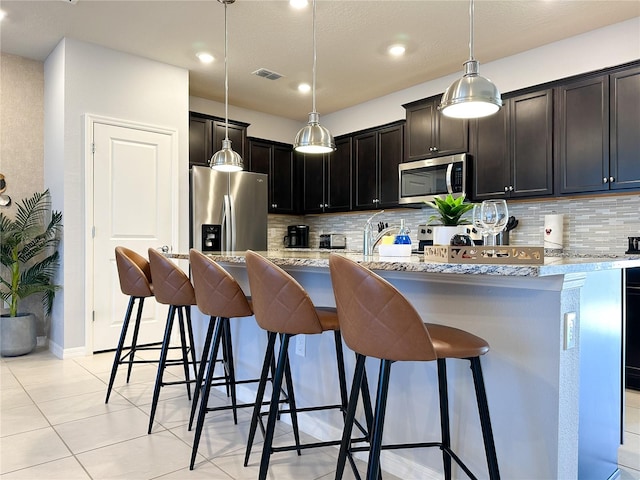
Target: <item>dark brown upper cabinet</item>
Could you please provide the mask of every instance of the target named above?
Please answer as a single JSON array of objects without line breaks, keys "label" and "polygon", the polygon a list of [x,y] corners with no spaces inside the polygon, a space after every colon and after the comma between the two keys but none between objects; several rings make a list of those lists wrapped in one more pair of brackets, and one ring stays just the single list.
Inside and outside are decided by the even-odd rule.
[{"label": "dark brown upper cabinet", "polygon": [[404,142],[404,122],[397,122],[366,131],[353,135],[353,194],[352,209],[361,210],[394,207],[398,206],[398,166],[404,158],[403,150]]},{"label": "dark brown upper cabinet", "polygon": [[621,189],[640,188],[640,66],[611,74],[609,82],[610,92],[610,155],[609,159],[610,171],[610,177],[609,188],[616,190]]},{"label": "dark brown upper cabinet", "polygon": [[640,67],[636,64],[631,67],[622,68],[609,73],[580,79],[558,87],[556,126],[557,143],[556,172],[559,186],[558,194],[597,192],[640,188],[640,136],[637,129],[640,124]]},{"label": "dark brown upper cabinet", "polygon": [[336,151],[323,155],[300,155],[303,165],[303,213],[316,213],[349,211],[351,207],[351,160],[352,140],[351,136],[335,138]]},{"label": "dark brown upper cabinet", "polygon": [[438,111],[441,95],[436,96],[402,105],[406,110],[405,156],[403,161],[410,161],[458,153],[467,152],[468,146],[468,121],[444,116]]},{"label": "dark brown upper cabinet", "polygon": [[609,75],[601,75],[564,84],[556,88],[556,117],[555,121],[556,141],[556,173],[558,186],[557,193],[579,193],[609,190],[610,173],[609,166]]},{"label": "dark brown upper cabinet", "polygon": [[553,195],[553,89],[547,89],[503,98],[504,105],[498,113],[484,118],[473,120],[470,127],[470,143],[473,160],[472,177],[473,199],[480,200],[491,198],[512,198]]},{"label": "dark brown upper cabinet", "polygon": [[299,213],[298,180],[297,169],[292,145],[253,138],[248,138],[249,170],[253,172],[268,174],[269,178],[268,198],[269,204],[268,210],[270,213],[291,214]]},{"label": "dark brown upper cabinet", "polygon": [[[190,112],[189,121],[189,165],[209,166],[209,162],[214,153],[221,149],[226,132],[224,119],[194,112]],[[246,146],[246,131],[249,124],[233,121],[229,121],[228,134],[231,141],[233,150],[239,153],[245,162]]]}]

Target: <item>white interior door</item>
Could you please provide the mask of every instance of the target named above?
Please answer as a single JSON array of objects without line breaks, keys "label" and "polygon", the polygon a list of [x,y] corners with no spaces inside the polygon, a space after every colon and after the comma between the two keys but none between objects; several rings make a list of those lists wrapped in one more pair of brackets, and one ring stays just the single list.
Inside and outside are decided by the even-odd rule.
[{"label": "white interior door", "polygon": [[[93,298],[94,310],[93,333],[93,352],[116,348],[129,298],[121,293],[115,259],[115,247],[120,245],[132,249],[147,258],[147,249],[170,245],[174,228],[172,210],[174,191],[172,184],[172,135],[109,124],[93,123],[94,154],[93,159],[93,171],[94,239],[93,243],[94,285]],[[167,309],[151,298],[145,301],[138,344],[156,342],[162,339]],[[130,326],[129,338],[134,329]],[[132,323],[135,316],[135,308],[132,317]]]}]

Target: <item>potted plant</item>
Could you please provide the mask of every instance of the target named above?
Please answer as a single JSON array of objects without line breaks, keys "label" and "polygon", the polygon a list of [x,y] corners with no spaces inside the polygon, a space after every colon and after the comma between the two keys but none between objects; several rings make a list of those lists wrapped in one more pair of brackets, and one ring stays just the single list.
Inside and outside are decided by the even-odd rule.
[{"label": "potted plant", "polygon": [[449,245],[451,237],[458,233],[465,233],[461,225],[466,225],[470,223],[468,220],[462,218],[465,213],[473,209],[473,203],[464,203],[465,197],[464,193],[455,199],[452,194],[448,194],[445,198],[435,197],[433,202],[424,202],[439,213],[431,216],[428,220],[428,224],[434,225],[433,232],[433,241],[434,245]]},{"label": "potted plant", "polygon": [[0,212],[0,261],[2,270],[0,278],[0,297],[9,307],[9,313],[0,316],[0,355],[5,356],[23,355],[30,352],[36,347],[36,323],[34,314],[18,312],[18,302],[34,294],[41,294],[45,316],[51,313],[55,292],[62,287],[53,283],[53,277],[59,264],[58,244],[62,218],[61,212],[51,210],[51,202],[49,190],[18,202],[15,219],[11,219]]}]

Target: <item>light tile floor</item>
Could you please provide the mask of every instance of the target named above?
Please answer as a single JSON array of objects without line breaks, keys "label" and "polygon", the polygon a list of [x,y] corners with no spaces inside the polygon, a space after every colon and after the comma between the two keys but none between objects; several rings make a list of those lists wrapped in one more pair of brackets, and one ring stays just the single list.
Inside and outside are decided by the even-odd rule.
[{"label": "light tile floor", "polygon": [[[126,384],[120,371],[108,405],[104,400],[113,354],[109,353],[60,361],[45,349],[39,348],[27,356],[1,359],[0,367],[0,478],[5,479],[160,479],[186,479],[243,480],[256,478],[261,447],[258,433],[249,467],[243,467],[244,452],[249,424],[248,409],[241,410],[238,425],[234,425],[228,411],[208,414],[194,471],[188,469],[193,433],[187,430],[189,404],[183,386],[163,387],[153,434],[147,435],[148,416],[156,370],[154,365],[136,365],[130,384]],[[268,479],[287,480],[329,480],[334,478],[336,449],[329,447],[298,455],[278,453],[272,457]],[[619,459],[622,480],[640,480],[640,392],[626,391],[625,445],[620,448]],[[281,421],[277,434],[285,438],[290,428]],[[226,397],[216,394],[215,401],[226,402]],[[352,479],[353,475],[347,468],[344,479]],[[399,480],[390,475],[384,475],[385,480]]]}]

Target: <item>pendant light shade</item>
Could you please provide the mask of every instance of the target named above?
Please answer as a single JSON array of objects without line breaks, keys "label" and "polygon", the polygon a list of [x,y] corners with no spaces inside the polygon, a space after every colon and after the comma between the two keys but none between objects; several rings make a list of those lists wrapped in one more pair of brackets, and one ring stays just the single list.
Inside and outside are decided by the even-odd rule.
[{"label": "pendant light shade", "polygon": [[225,12],[224,17],[225,29],[225,138],[222,142],[222,148],[213,155],[210,161],[210,168],[220,171],[230,172],[241,171],[243,168],[243,160],[239,154],[232,150],[231,141],[228,136],[228,42],[227,38],[228,34],[227,23],[227,5],[235,2],[235,0],[219,0],[217,1],[224,4]]},{"label": "pendant light shade", "polygon": [[457,80],[448,87],[443,96],[439,108],[444,116],[456,118],[481,118],[495,113],[501,108],[502,104],[500,93],[496,86],[488,79],[478,74],[479,68],[479,62],[473,58],[474,0],[470,0],[470,43],[470,59],[464,63],[464,74],[462,78]]},{"label": "pendant light shade", "polygon": [[313,0],[312,10],[313,34],[313,73],[312,96],[312,111],[309,115],[309,121],[307,125],[300,130],[296,136],[294,143],[294,149],[299,152],[310,154],[317,154],[330,153],[336,149],[334,140],[329,130],[319,124],[319,115],[316,110],[316,67],[317,63],[316,56],[316,0]]}]

